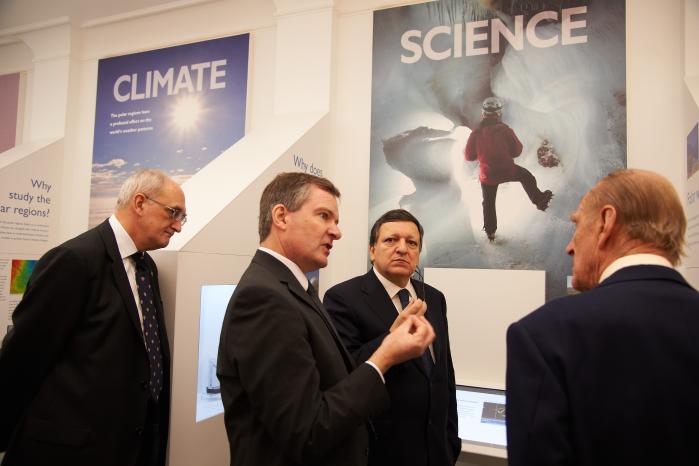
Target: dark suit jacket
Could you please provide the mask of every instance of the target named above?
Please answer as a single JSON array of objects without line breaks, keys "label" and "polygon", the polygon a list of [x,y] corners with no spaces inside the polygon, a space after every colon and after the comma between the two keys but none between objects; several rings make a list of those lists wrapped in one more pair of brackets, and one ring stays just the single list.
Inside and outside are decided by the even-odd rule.
[{"label": "dark suit jacket", "polygon": [[[428,308],[425,315],[435,330],[436,338],[433,344],[436,361],[431,378],[427,376],[422,362],[419,358],[394,366],[385,374],[386,384],[391,401],[391,410],[372,419],[378,437],[370,452],[370,464],[378,466],[395,465],[405,466],[418,465],[454,465],[462,446],[458,434],[454,373],[450,351],[446,313],[446,303],[443,294],[431,286],[425,285],[426,300]],[[386,291],[372,270],[366,274],[349,280],[333,287],[325,293],[324,304],[332,317],[343,341],[357,363],[367,360],[384,339],[397,316],[397,311]],[[413,280],[413,286],[417,293],[422,293],[422,284]]]},{"label": "dark suit jacket", "polygon": [[378,372],[366,363],[355,368],[319,300],[308,295],[288,268],[274,257],[258,250],[235,290],[225,314],[220,341],[217,372],[221,385],[226,427],[230,444],[231,464],[236,466],[317,465],[336,465],[359,466],[366,463],[368,435],[366,421],[370,415],[388,406],[388,397]]},{"label": "dark suit jacket", "polygon": [[507,420],[509,464],[513,466],[528,465],[546,466],[551,465],[697,465],[696,442],[699,432],[699,294],[673,269],[657,266],[634,266],[619,270],[591,291],[550,302],[510,327],[507,336]]},{"label": "dark suit jacket", "polygon": [[[4,340],[0,354],[0,450],[8,449],[2,465],[19,465],[122,466],[135,464],[143,432],[149,393],[148,387],[149,367],[137,309],[110,224],[106,222],[49,251],[37,262],[23,298],[13,314],[14,327]],[[160,397],[160,454],[164,465],[169,413],[169,353],[154,261],[147,259],[155,275],[154,286],[161,332],[165,385]]]}]

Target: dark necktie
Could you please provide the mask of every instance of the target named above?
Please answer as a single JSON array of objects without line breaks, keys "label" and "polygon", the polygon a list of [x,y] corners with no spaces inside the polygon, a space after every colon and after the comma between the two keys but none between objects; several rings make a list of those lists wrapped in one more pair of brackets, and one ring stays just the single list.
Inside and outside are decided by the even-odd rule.
[{"label": "dark necktie", "polygon": [[143,318],[143,334],[149,362],[150,371],[149,384],[150,390],[154,400],[157,401],[163,384],[163,378],[162,357],[156,312],[155,298],[152,286],[152,273],[147,266],[144,254],[139,252],[130,256],[134,259],[136,266],[136,277],[138,292]]},{"label": "dark necktie", "polygon": [[[430,352],[429,348],[421,355],[421,360],[424,367],[428,376],[431,376],[434,364]],[[397,293],[400,301],[401,307],[404,309],[409,303],[410,294],[408,290],[402,287]]]},{"label": "dark necktie", "polygon": [[307,292],[314,300],[315,301],[319,301],[319,298],[318,293],[313,285],[309,280],[308,285]]}]

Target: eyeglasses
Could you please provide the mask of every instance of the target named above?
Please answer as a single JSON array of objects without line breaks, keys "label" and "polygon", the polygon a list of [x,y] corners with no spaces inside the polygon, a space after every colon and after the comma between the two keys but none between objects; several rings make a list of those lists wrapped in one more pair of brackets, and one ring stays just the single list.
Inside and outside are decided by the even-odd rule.
[{"label": "eyeglasses", "polygon": [[163,207],[169,211],[171,219],[180,222],[181,225],[184,225],[187,221],[187,214],[178,208],[174,208],[166,205],[144,194],[143,195],[146,199],[155,203]]}]

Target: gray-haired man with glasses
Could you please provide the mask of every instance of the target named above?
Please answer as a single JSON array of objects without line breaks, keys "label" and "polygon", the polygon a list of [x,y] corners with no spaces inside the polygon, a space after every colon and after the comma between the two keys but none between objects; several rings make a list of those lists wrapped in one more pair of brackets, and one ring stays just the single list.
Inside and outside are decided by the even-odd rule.
[{"label": "gray-haired man with glasses", "polygon": [[155,199],[151,198],[144,194],[144,197],[148,200],[154,202],[159,205],[163,207],[170,212],[170,216],[172,220],[179,222],[181,226],[185,224],[187,220],[187,215],[184,211],[177,207],[172,207],[165,204]]},{"label": "gray-haired man with glasses", "polygon": [[441,292],[419,280],[410,279],[417,270],[424,232],[418,220],[406,210],[397,209],[386,212],[372,226],[369,241],[369,253],[373,267],[365,274],[336,285],[325,293],[324,303],[346,347],[357,361],[363,361],[374,352],[383,339],[403,322],[414,308],[405,308],[409,302],[418,298],[423,299],[427,306],[424,315],[434,329],[436,336],[431,346],[419,357],[395,366],[384,375],[391,402],[390,410],[372,420],[375,432],[374,442],[370,445],[369,466],[397,465],[406,466],[453,465],[458,457],[461,445],[459,437],[455,395],[455,382],[448,335],[445,298]]},{"label": "gray-haired man with glasses", "polygon": [[146,251],[163,248],[186,221],[185,196],[179,185],[159,170],[142,170],[133,175],[122,185],[114,215],[96,227],[50,250],[37,262],[22,300],[13,314],[13,326],[3,342],[0,352],[0,450],[6,450],[3,466],[69,464],[73,466],[160,466],[164,465],[168,431],[170,394],[169,377],[170,354],[155,264]]}]

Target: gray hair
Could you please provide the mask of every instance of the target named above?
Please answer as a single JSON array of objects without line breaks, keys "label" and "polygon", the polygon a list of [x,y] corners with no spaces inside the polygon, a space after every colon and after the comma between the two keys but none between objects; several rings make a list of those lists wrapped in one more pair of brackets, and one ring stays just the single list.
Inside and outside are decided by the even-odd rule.
[{"label": "gray hair", "polygon": [[142,193],[149,197],[154,197],[158,195],[169,178],[164,172],[154,169],[146,169],[135,172],[122,185],[117,199],[116,208],[121,209],[126,208],[137,193]]},{"label": "gray hair", "polygon": [[638,169],[626,169],[613,172],[606,176],[589,192],[590,208],[600,208],[606,204],[613,206],[617,212],[619,226],[623,227],[630,238],[650,245],[663,252],[674,266],[678,265],[684,253],[685,237],[687,222],[681,201],[671,182],[657,173]]}]

